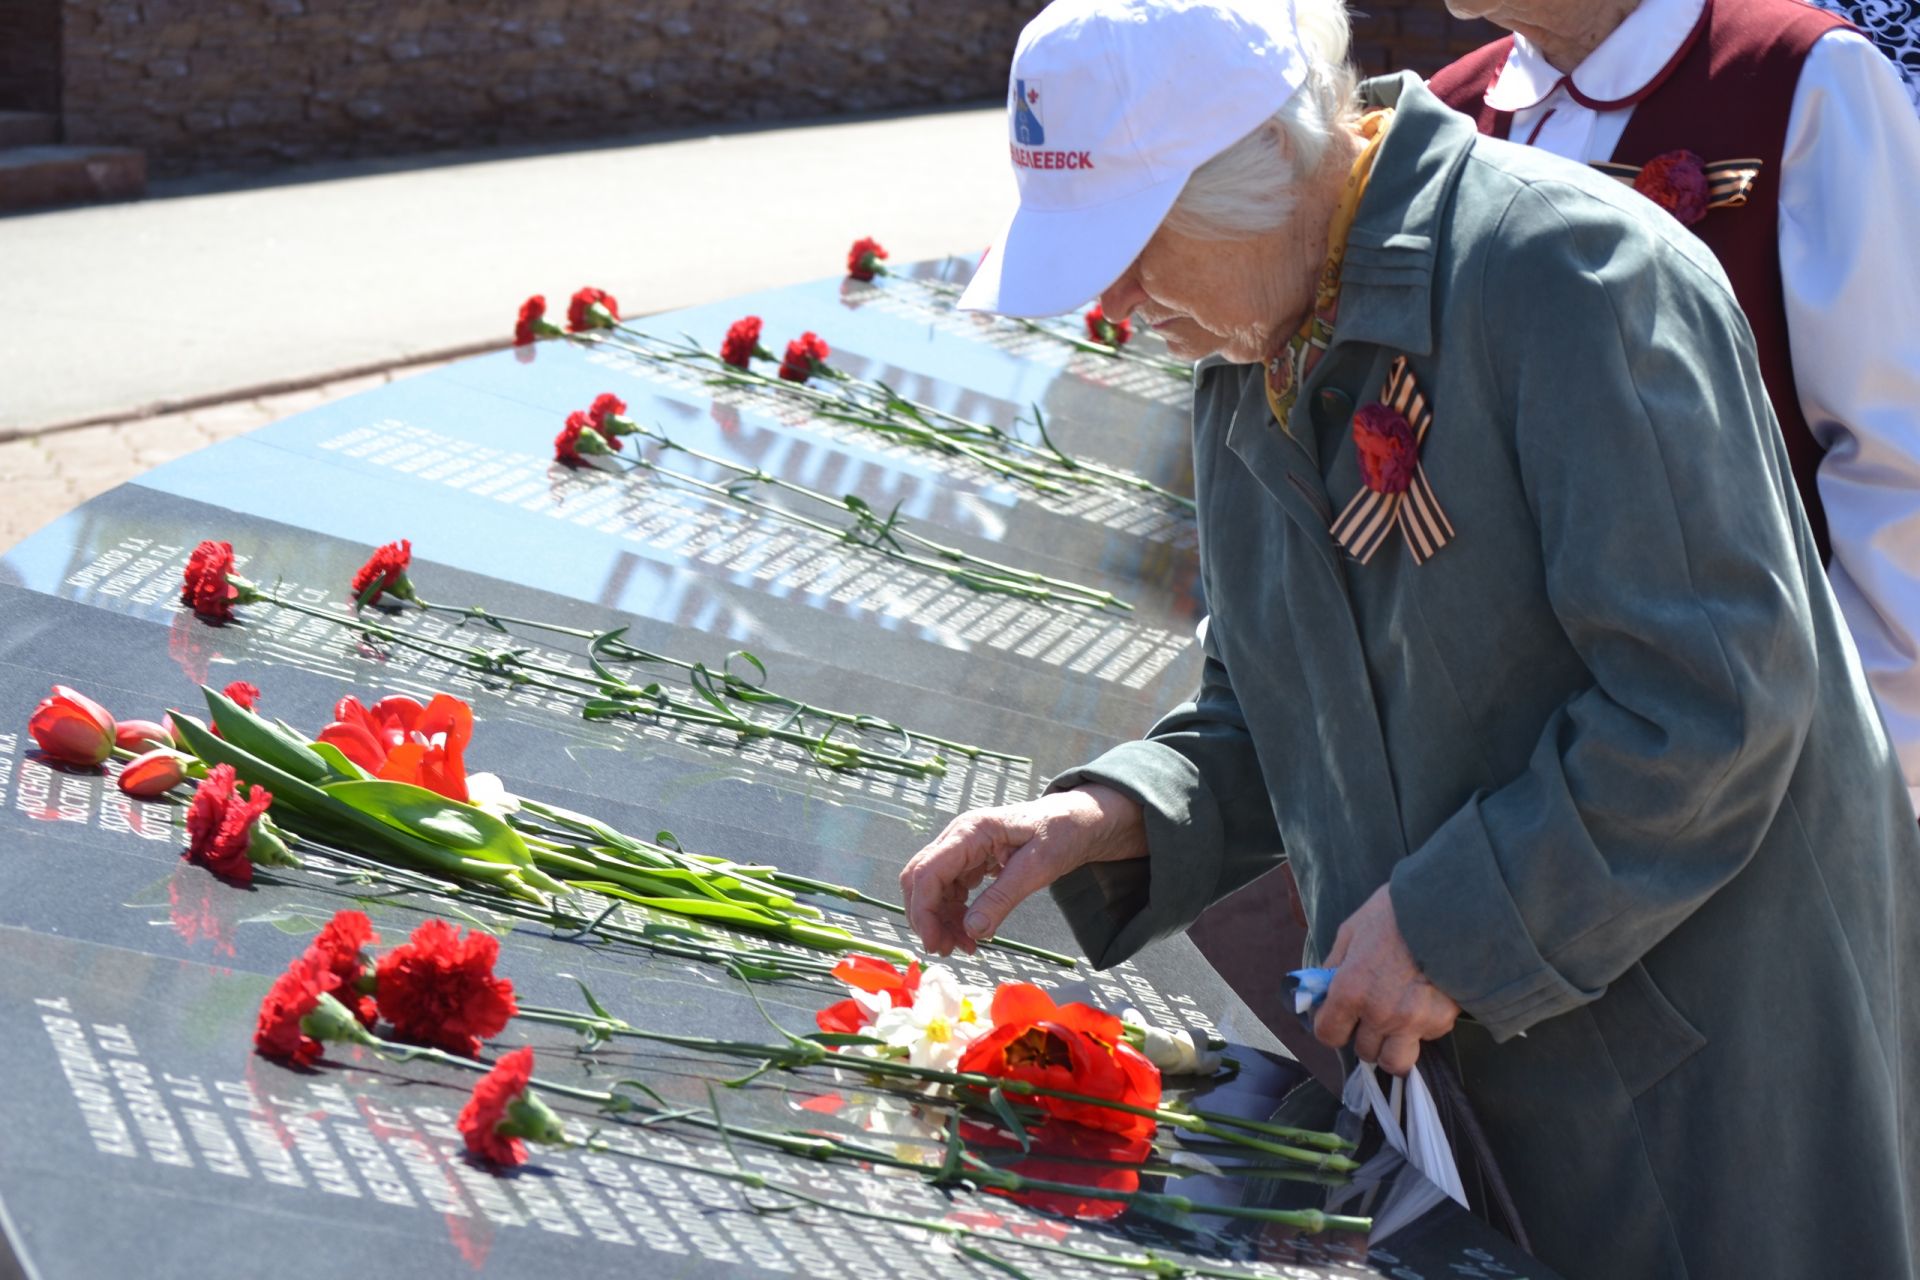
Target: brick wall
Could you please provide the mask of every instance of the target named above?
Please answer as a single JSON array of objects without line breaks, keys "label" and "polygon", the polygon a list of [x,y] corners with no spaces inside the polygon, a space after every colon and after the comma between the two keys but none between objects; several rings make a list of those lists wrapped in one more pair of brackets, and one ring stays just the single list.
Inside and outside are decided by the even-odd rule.
[{"label": "brick wall", "polygon": [[64,115],[69,140],[142,146],[160,174],[523,142],[614,136],[644,130],[992,99],[1004,90],[1007,55],[1039,0],[666,0],[651,4],[592,0],[65,0]]},{"label": "brick wall", "polygon": [[[3,0],[0,13],[56,15],[64,22],[61,94],[67,140],[141,147],[157,175],[526,142],[606,137],[654,129],[990,100],[1000,96],[1014,39],[1042,0],[663,0],[641,4],[607,0]],[[1356,23],[1356,55],[1369,72],[1403,65],[1427,72],[1484,39],[1485,25],[1454,22],[1438,0],[1373,0],[1372,12]],[[0,25],[0,50],[30,48]],[[0,89],[26,79],[0,63]]]},{"label": "brick wall", "polygon": [[62,0],[0,0],[0,110],[58,111],[60,84],[59,50]]}]

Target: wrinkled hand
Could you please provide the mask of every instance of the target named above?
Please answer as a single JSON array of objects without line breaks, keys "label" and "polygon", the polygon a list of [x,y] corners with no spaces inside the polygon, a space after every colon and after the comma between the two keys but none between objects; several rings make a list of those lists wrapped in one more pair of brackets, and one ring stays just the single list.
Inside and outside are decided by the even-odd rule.
[{"label": "wrinkled hand", "polygon": [[[930,954],[945,955],[957,948],[972,954],[978,942],[992,937],[1011,910],[1028,896],[1084,864],[1146,856],[1145,822],[1139,805],[1113,788],[1090,784],[1015,805],[971,811],[955,818],[937,838],[916,853],[900,874],[900,884],[910,924]],[[990,876],[994,881],[969,904],[969,895]]]},{"label": "wrinkled hand", "polygon": [[1313,1023],[1316,1038],[1335,1049],[1352,1041],[1356,1056],[1395,1075],[1405,1076],[1416,1064],[1423,1042],[1451,1032],[1461,1007],[1424,977],[1398,930],[1388,886],[1381,886],[1340,928],[1325,964],[1339,970]]}]

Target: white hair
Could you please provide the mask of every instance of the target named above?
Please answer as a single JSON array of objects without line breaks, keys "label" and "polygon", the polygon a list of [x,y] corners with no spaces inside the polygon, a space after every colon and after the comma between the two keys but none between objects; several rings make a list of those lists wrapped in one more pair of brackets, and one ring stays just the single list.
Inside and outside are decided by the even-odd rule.
[{"label": "white hair", "polygon": [[1303,83],[1273,115],[1194,171],[1164,222],[1179,234],[1205,239],[1237,239],[1272,231],[1284,224],[1294,208],[1296,184],[1315,170],[1334,131],[1358,119],[1357,74],[1348,59],[1350,39],[1349,15],[1342,0],[1293,0],[1297,28],[1309,71]]}]

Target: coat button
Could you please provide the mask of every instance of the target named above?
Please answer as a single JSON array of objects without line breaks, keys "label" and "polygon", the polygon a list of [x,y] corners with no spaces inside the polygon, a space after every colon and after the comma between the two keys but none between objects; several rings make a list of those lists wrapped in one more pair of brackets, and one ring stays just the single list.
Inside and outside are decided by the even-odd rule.
[{"label": "coat button", "polygon": [[1319,407],[1324,415],[1331,419],[1342,419],[1350,416],[1354,408],[1353,401],[1348,394],[1337,388],[1323,388],[1318,394]]}]

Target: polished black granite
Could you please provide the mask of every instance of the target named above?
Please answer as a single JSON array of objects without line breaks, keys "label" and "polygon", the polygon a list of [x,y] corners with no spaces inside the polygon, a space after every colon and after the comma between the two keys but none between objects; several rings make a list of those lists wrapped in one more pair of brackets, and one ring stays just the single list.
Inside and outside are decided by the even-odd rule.
[{"label": "polished black granite", "polygon": [[[1073,503],[1036,499],[965,467],[644,367],[611,350],[555,342],[459,363],[315,410],[165,466],[79,508],[0,560],[0,853],[0,1237],[0,1275],[257,1277],[287,1267],[324,1275],[604,1274],[1001,1275],[928,1234],[820,1212],[757,1212],[737,1187],[674,1165],[726,1169],[736,1157],[699,1133],[607,1125],[613,1144],[669,1163],[546,1149],[505,1177],[466,1161],[450,1126],[470,1080],[452,1069],[340,1050],[310,1073],[250,1053],[254,1010],[269,981],[336,909],[366,909],[390,943],[433,913],[502,935],[501,968],[528,1002],[577,1005],[576,975],[628,1021],[657,1030],[752,1039],[805,1029],[836,991],[793,981],[749,990],[716,970],[629,946],[575,939],[453,899],[390,894],[325,872],[272,872],[240,891],[182,863],[179,810],[126,799],[104,777],[50,765],[24,735],[27,712],[56,680],[93,694],[124,718],[197,707],[197,685],[248,679],[266,691],[261,710],[311,733],[341,696],[449,690],[473,702],[479,722],[467,765],[499,774],[514,792],[588,811],[639,835],[670,828],[689,849],[768,861],[891,897],[900,863],[957,812],[1034,795],[1048,776],[1143,728],[1197,678],[1193,627],[1203,612],[1187,518],[1155,498]],[[831,773],[792,747],[634,721],[585,722],[572,699],[514,687],[402,649],[374,650],[339,626],[261,604],[214,628],[177,608],[178,571],[194,542],[230,539],[261,586],[344,616],[346,583],[374,543],[411,538],[416,586],[428,599],[595,630],[624,626],[635,645],[717,666],[735,649],[754,652],[781,693],[1024,758],[951,761],[947,777],[919,782]],[[1037,403],[1063,446],[1178,489],[1191,483],[1182,380],[1084,353],[1002,322],[949,315],[942,294],[903,278],[867,286],[832,280],[636,322],[643,330],[716,343],[730,319],[760,313],[772,347],[805,327],[829,338],[838,365],[945,408],[1011,427]],[[1463,1212],[1442,1204],[1382,1241],[1134,1212],[1109,1225],[1070,1224],[1008,1201],[928,1188],[917,1180],[741,1153],[746,1165],[840,1203],[1012,1232],[1105,1254],[1154,1253],[1263,1276],[1548,1276]],[[834,494],[853,493],[973,552],[1122,593],[1132,614],[999,600],[715,504],[680,500],[648,478],[551,466],[549,442],[567,413],[610,389],[678,441]],[[1183,939],[1104,975],[986,951],[957,967],[980,982],[1018,976],[1225,1035],[1244,1069],[1202,1105],[1265,1115],[1306,1076]],[[720,1099],[730,1123],[854,1133],[923,1154],[937,1147],[908,1107],[884,1105],[851,1073],[770,1074]],[[690,1107],[738,1063],[629,1045],[585,1053],[563,1032],[515,1023],[504,1039],[532,1038],[544,1077],[580,1084],[633,1075]],[[1201,1163],[1146,1185],[1192,1197],[1377,1213],[1423,1184],[1403,1169],[1369,1191],[1227,1177]],[[1051,904],[1036,900],[1014,914],[1008,935],[1064,950],[1072,941]],[[385,620],[423,638],[501,640],[479,626],[397,610]],[[993,1244],[1027,1275],[1111,1275],[1115,1269]],[[863,907],[830,915],[865,937],[905,943],[899,917]],[[525,642],[578,667],[578,642],[526,632]],[[963,276],[950,262],[908,274]]]}]

